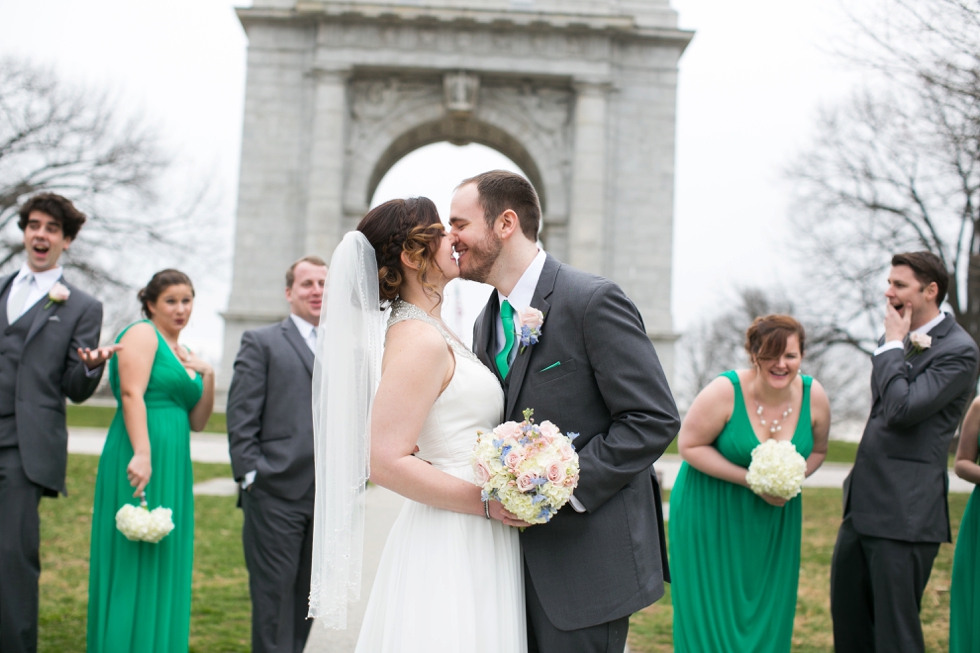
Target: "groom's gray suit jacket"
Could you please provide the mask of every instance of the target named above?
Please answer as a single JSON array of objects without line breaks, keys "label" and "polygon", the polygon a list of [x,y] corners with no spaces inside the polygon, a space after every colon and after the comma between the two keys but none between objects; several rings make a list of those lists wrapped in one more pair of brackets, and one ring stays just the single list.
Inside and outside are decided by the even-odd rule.
[{"label": "groom's gray suit jacket", "polygon": [[[548,255],[531,304],[545,314],[540,341],[518,354],[504,383],[506,399],[505,419],[521,421],[523,409],[533,408],[535,421],[551,420],[564,432],[580,434],[573,440],[580,459],[580,481],[574,495],[587,510],[579,514],[568,504],[547,524],[528,528],[520,535],[525,562],[548,619],[560,630],[573,630],[613,621],[650,605],[662,596],[668,578],[660,492],[651,467],[678,433],[680,421],[669,387],[638,310],[615,283],[564,265]],[[496,373],[493,357],[500,303],[494,291],[474,327],[474,352]]]},{"label": "groom's gray suit jacket", "polygon": [[949,445],[976,384],[980,354],[974,339],[948,315],[930,331],[932,346],[908,359],[902,349],[891,349],[873,357],[872,388],[873,405],[851,472],[844,484],[844,510],[850,515],[854,529],[861,535],[922,543],[951,542],[947,500],[948,485],[947,462]]},{"label": "groom's gray suit jacket", "polygon": [[0,344],[3,360],[0,366],[0,386],[13,388],[14,405],[3,410],[12,412],[15,418],[17,442],[24,471],[28,479],[43,488],[46,495],[66,494],[65,480],[67,456],[66,397],[77,403],[89,398],[100,383],[102,370],[88,377],[86,367],[77,354],[77,348],[96,348],[99,343],[102,321],[102,306],[100,302],[63,279],[61,283],[69,289],[70,297],[64,302],[49,304],[46,297],[27,310],[22,319],[30,319],[30,325],[22,341],[13,337],[6,315],[6,299],[16,273],[0,279]]}]

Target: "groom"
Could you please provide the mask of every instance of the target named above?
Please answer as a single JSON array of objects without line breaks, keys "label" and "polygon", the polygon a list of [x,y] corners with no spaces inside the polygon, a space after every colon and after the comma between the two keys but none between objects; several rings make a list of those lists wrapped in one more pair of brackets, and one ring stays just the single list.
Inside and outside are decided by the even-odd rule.
[{"label": "groom", "polygon": [[[669,581],[660,496],[652,466],[676,435],[680,421],[666,379],[636,307],[615,283],[564,265],[538,248],[536,240],[541,214],[537,193],[529,182],[517,174],[497,170],[462,181],[452,198],[450,222],[462,278],[491,284],[495,289],[474,327],[474,351],[498,376],[506,395],[505,420],[521,421],[523,409],[533,408],[535,421],[551,420],[566,433],[578,434],[573,441],[580,458],[580,480],[571,501],[548,524],[529,527],[520,535],[524,557],[529,652],[623,652],[631,614],[657,601],[664,593],[664,581]],[[529,308],[545,314],[537,344],[521,343],[522,312]]]}]

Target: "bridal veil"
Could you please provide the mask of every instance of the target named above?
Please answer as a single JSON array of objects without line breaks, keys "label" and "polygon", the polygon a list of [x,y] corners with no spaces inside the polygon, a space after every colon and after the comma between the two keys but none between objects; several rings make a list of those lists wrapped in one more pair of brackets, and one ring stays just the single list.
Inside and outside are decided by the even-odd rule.
[{"label": "bridal veil", "polygon": [[376,256],[373,248],[361,231],[348,232],[336,249],[331,260],[325,309],[320,320],[312,385],[316,478],[313,551],[309,617],[319,619],[329,628],[346,628],[348,604],[360,598],[365,508],[365,487],[369,477],[370,415],[373,398],[379,381],[383,339],[383,314],[380,308]]}]

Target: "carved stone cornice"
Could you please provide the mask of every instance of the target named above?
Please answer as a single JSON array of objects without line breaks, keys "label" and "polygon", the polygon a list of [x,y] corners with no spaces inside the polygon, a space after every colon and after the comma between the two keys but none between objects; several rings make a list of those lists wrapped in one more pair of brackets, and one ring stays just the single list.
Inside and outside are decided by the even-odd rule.
[{"label": "carved stone cornice", "polygon": [[240,20],[247,28],[250,22],[274,22],[307,23],[314,22],[377,23],[442,27],[453,29],[479,29],[506,30],[510,32],[582,32],[654,41],[684,49],[693,37],[694,32],[670,27],[648,26],[627,15],[576,13],[518,10],[485,9],[469,7],[441,7],[325,0],[327,1],[299,1],[292,9],[278,8],[237,8],[236,12]]}]

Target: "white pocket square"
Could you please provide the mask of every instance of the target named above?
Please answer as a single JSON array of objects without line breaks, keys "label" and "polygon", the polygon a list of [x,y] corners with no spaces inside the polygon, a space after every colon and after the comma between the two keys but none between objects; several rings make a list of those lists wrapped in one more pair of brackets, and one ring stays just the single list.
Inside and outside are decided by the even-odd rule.
[{"label": "white pocket square", "polygon": [[48,318],[48,321],[60,322],[60,317],[55,315]]}]

